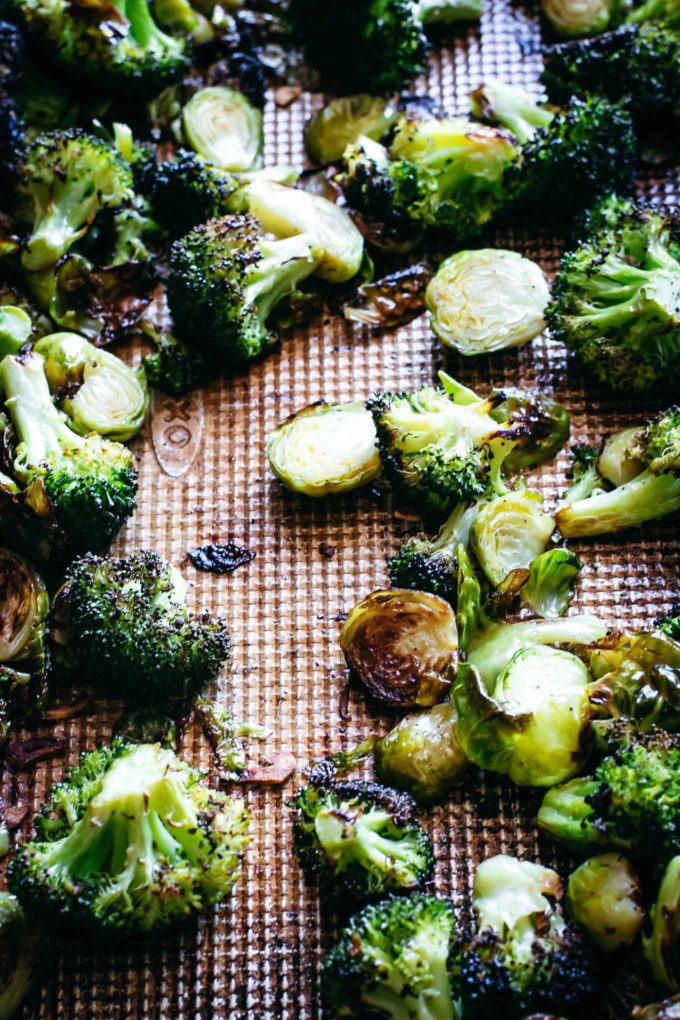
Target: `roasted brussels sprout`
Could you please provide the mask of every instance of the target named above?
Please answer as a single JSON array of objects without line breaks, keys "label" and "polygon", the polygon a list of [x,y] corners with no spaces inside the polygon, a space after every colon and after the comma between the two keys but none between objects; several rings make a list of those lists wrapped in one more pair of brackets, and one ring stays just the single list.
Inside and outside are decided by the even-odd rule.
[{"label": "roasted brussels sprout", "polygon": [[566,549],[561,548],[550,550],[541,554],[532,562],[528,580],[521,590],[521,598],[539,616],[546,618],[557,618],[565,614],[572,600],[575,580],[582,568],[582,563],[574,553]]},{"label": "roasted brussels sprout", "polygon": [[8,892],[1,891],[0,899],[0,1019],[8,1020],[17,1014],[20,1006],[32,983],[33,972],[36,967],[40,955],[44,953],[46,946],[37,938],[31,934],[21,905],[16,897]]},{"label": "roasted brussels sprout", "polygon": [[618,0],[541,0],[541,10],[557,34],[566,38],[580,38],[599,34],[607,30],[615,13],[620,5]]},{"label": "roasted brussels sprout", "polygon": [[381,470],[372,415],[360,402],[334,405],[319,401],[293,414],[276,428],[268,438],[267,453],[271,468],[284,485],[293,491],[317,498],[354,489],[373,481]]},{"label": "roasted brussels sprout", "polygon": [[357,274],[362,264],[364,253],[363,238],[351,219],[342,208],[324,197],[286,186],[274,181],[258,178],[247,187],[248,211],[259,220],[265,231],[270,232],[278,238],[285,238],[304,233],[308,233],[323,252],[322,257],[315,271],[316,275],[332,284],[345,282]]},{"label": "roasted brussels sprout", "polygon": [[627,858],[617,853],[605,853],[588,859],[571,874],[567,888],[567,901],[572,918],[584,928],[597,948],[605,952],[612,952],[633,944],[645,918],[645,911],[641,904],[641,890],[639,880]]},{"label": "roasted brussels sprout", "polygon": [[29,339],[32,332],[32,320],[24,309],[10,305],[0,306],[0,359],[8,354],[15,354]]},{"label": "roasted brussels sprout", "polygon": [[355,142],[362,135],[378,141],[396,120],[397,112],[394,106],[383,97],[360,94],[352,96],[334,98],[311,118],[307,127],[305,138],[306,147],[310,158],[318,163],[327,164],[340,159],[348,145]]},{"label": "roasted brussels sprout", "polygon": [[567,441],[570,430],[570,413],[564,406],[548,395],[537,390],[509,388],[502,390],[502,400],[491,415],[499,422],[522,423],[525,431],[518,436],[517,443],[506,459],[504,466],[509,473],[536,467],[554,458]]},{"label": "roasted brussels sprout", "polygon": [[446,702],[426,710],[408,715],[375,744],[374,751],[374,762],[377,773],[382,782],[409,793],[420,805],[440,802],[462,779],[469,762],[459,743],[456,730],[457,712],[454,702]]},{"label": "roasted brussels sprout", "polygon": [[651,910],[651,933],[643,939],[644,954],[650,964],[655,977],[660,983],[675,992],[680,991],[680,856],[675,856],[670,860],[662,877],[656,901]]},{"label": "roasted brussels sprout", "polygon": [[8,666],[26,671],[44,667],[45,659],[46,622],[50,606],[48,594],[43,581],[32,567],[20,555],[5,549],[0,549],[0,649],[0,668]]},{"label": "roasted brussels sprout", "polygon": [[555,528],[555,519],[542,510],[543,500],[539,494],[526,490],[519,490],[494,499],[479,510],[471,527],[471,544],[481,568],[492,585],[499,586],[510,572],[518,568],[529,568],[533,560],[543,552]]},{"label": "roasted brussels sprout", "polygon": [[634,426],[615,433],[604,442],[597,458],[597,470],[600,476],[615,486],[626,484],[642,472],[644,468],[644,464],[630,455],[640,427]]},{"label": "roasted brussels sprout", "polygon": [[403,708],[433,705],[449,690],[458,646],[455,616],[449,603],[434,595],[414,590],[393,589],[374,591],[351,610],[341,632],[340,641],[348,666],[358,677],[369,693],[389,706]]},{"label": "roasted brussels sprout", "polygon": [[45,371],[51,392],[56,398],[61,408],[68,416],[75,431],[84,436],[93,432],[115,441],[124,442],[132,438],[142,428],[148,407],[148,395],[144,370],[134,370],[119,358],[107,351],[96,347],[84,338],[75,333],[59,332],[43,337],[35,346],[35,350],[43,356]]},{"label": "roasted brussels sprout", "polygon": [[538,265],[514,252],[500,249],[483,249],[458,252],[443,262],[427,288],[426,304],[431,316],[431,326],[441,341],[463,355],[484,354],[524,344],[538,336],[545,326],[543,314],[550,297],[546,280]]},{"label": "roasted brussels sprout", "polygon": [[204,88],[194,94],[182,111],[182,127],[187,140],[193,149],[210,163],[224,170],[245,172],[261,166],[264,137],[261,112],[255,108],[243,94],[225,86],[217,85]]},{"label": "roasted brussels sprout", "polygon": [[551,786],[575,775],[583,762],[583,735],[589,720],[588,671],[580,659],[571,653],[546,646],[530,645],[517,651],[489,692],[474,667],[466,663],[460,666],[453,689],[453,696],[458,712],[458,736],[464,753],[479,766],[508,775],[516,784],[524,786]]}]

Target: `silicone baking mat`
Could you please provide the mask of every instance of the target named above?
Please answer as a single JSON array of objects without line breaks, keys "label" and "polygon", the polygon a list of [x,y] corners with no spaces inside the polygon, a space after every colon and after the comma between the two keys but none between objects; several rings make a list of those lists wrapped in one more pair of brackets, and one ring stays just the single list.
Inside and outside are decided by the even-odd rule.
[{"label": "silicone baking mat", "polygon": [[[289,413],[323,397],[331,402],[363,399],[381,388],[415,388],[432,380],[444,357],[423,316],[405,328],[379,334],[328,315],[286,337],[280,350],[246,372],[184,400],[157,399],[148,425],[135,447],[141,465],[138,510],[115,544],[119,554],[150,546],[181,567],[191,582],[190,602],[222,613],[234,637],[231,668],[219,683],[219,697],[231,706],[237,718],[263,723],[273,731],[267,745],[249,744],[254,756],[290,749],[298,761],[298,775],[283,788],[254,789],[246,794],[252,813],[252,844],[233,898],[203,919],[196,930],[129,950],[95,948],[86,940],[55,947],[56,959],[24,1007],[23,1018],[179,1018],[247,1020],[315,1020],[319,1017],[318,980],[321,958],[333,937],[334,919],[323,912],[314,889],[305,887],[294,853],[289,809],[285,808],[309,760],[349,745],[389,724],[354,691],[349,698],[349,719],[340,709],[346,674],[338,641],[343,615],[363,596],[386,581],[386,557],[416,525],[395,515],[389,501],[364,492],[316,502],[284,492],[268,470],[264,444],[270,430]],[[479,779],[478,773],[447,805],[423,814],[437,849],[436,890],[462,903],[468,895],[476,862],[502,850],[551,863],[554,853],[535,834],[536,795]],[[572,544],[585,563],[572,611],[595,611],[611,624],[641,626],[668,610],[679,582],[676,521],[669,519],[617,540]],[[502,0],[487,1],[482,23],[436,55],[416,91],[434,96],[449,112],[464,112],[467,93],[492,76],[536,90],[541,64],[539,15]],[[545,337],[520,350],[478,360],[448,359],[447,369],[473,388],[507,384],[537,386],[558,396],[572,412],[572,441],[593,441],[663,405],[662,395],[638,404],[598,392],[557,344]],[[94,713],[45,729],[66,739],[66,757],[39,765],[34,771],[3,774],[2,791],[8,805],[28,804],[24,834],[49,788],[82,751],[109,739],[119,706],[98,704]],[[276,108],[273,92],[268,98],[265,121],[268,162],[304,163],[303,125],[324,97],[305,93],[288,108]],[[232,538],[257,554],[250,563],[223,577],[197,572],[186,560],[187,549]],[[518,232],[498,234],[494,241],[537,260],[549,275],[555,271],[560,249],[558,238]],[[569,455],[566,451],[532,477],[550,505],[565,490]],[[191,761],[209,767],[212,755],[198,728],[187,731],[181,752]],[[640,183],[641,190],[672,202],[679,175],[671,171]]]}]

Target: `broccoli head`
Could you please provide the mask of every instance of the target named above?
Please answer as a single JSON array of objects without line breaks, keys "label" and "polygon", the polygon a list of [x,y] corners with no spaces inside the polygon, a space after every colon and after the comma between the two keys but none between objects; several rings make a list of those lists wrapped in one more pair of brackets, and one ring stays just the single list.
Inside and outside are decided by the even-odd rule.
[{"label": "broccoli head", "polygon": [[500,854],[483,862],[477,869],[474,891],[474,904],[478,924],[457,934],[452,947],[451,967],[454,996],[461,1001],[463,1015],[467,1018],[486,1018],[494,1016],[520,1016],[531,1013],[558,1013],[563,1017],[579,1017],[597,993],[596,962],[579,930],[566,922],[555,900],[562,894],[560,877],[550,869]]},{"label": "broccoli head", "polygon": [[420,893],[402,897],[390,897],[375,905],[368,906],[352,918],[342,932],[338,943],[328,956],[323,967],[321,988],[325,1014],[330,1018],[355,1018],[362,1020],[373,1015],[390,1020],[455,1020],[458,1014],[452,998],[448,969],[448,959],[454,920],[452,906],[442,899]]},{"label": "broccoli head", "polygon": [[456,554],[459,544],[467,545],[471,526],[479,508],[476,504],[461,503],[455,507],[435,538],[431,540],[425,535],[418,535],[407,540],[389,561],[389,574],[392,585],[398,588],[408,588],[429,592],[445,599],[455,606],[457,600],[458,568]]},{"label": "broccoli head", "polygon": [[207,906],[225,899],[238,877],[240,861],[247,843],[248,818],[242,803],[204,785],[201,774],[178,759],[172,751],[150,744],[133,745],[116,740],[111,748],[102,747],[85,755],[63,783],[56,786],[35,825],[35,839],[24,843],[12,859],[8,882],[30,916],[49,917],[75,928],[127,936],[182,922]]},{"label": "broccoli head", "polygon": [[259,236],[257,221],[251,216],[244,215],[212,220],[196,228],[172,245],[168,286],[168,300],[178,334],[186,342],[218,357],[223,365],[239,366],[265,352],[276,340],[267,322],[276,305],[294,292],[298,284],[313,272],[320,258],[316,243],[310,235],[302,234],[281,240],[271,241]]},{"label": "broccoli head", "polygon": [[32,272],[52,267],[88,229],[100,211],[116,207],[132,197],[132,174],[127,164],[116,148],[102,140],[78,130],[47,132],[37,137],[28,148],[20,173],[19,194],[32,204],[32,229],[22,256],[23,266]]},{"label": "broccoli head", "polygon": [[295,835],[302,868],[308,876],[320,879],[321,891],[339,902],[345,898],[360,902],[392,892],[411,892],[424,884],[431,877],[434,861],[431,840],[415,819],[415,803],[409,795],[371,782],[331,782],[307,786],[291,803],[297,810]]},{"label": "broccoli head", "polygon": [[0,387],[4,390],[6,407],[19,439],[13,469],[16,479],[27,487],[38,483],[52,506],[57,523],[63,530],[72,548],[77,552],[109,545],[124,522],[134,512],[137,476],[132,455],[122,444],[104,439],[95,432],[81,437],[67,425],[65,417],[53,403],[41,355],[30,351],[17,355],[7,355],[0,364]]},{"label": "broccoli head", "polygon": [[680,371],[680,223],[673,213],[664,209],[630,202],[619,204],[618,212],[563,257],[546,317],[555,337],[580,356],[584,363],[601,382],[618,390],[647,390],[667,379],[677,379]]},{"label": "broccoli head", "polygon": [[146,174],[145,182],[154,215],[168,228],[174,238],[181,237],[199,224],[231,214],[244,211],[245,203],[243,184],[234,175],[211,164],[195,153],[181,149],[172,160],[153,164]]},{"label": "broccoli head", "polygon": [[677,604],[670,613],[659,621],[659,629],[674,641],[680,643],[680,604]]},{"label": "broccoli head", "polygon": [[211,375],[207,361],[196,351],[171,334],[148,329],[144,321],[141,325],[145,335],[152,337],[157,349],[143,358],[144,370],[149,383],[164,392],[176,396],[181,396],[210,381]]},{"label": "broccoli head", "polygon": [[557,840],[585,852],[594,847],[621,849],[638,858],[663,863],[680,852],[680,737],[653,726],[647,733],[631,733],[631,729],[622,722],[613,724],[608,733],[610,753],[602,759],[592,775],[579,777],[547,791],[538,815],[539,826]]},{"label": "broccoli head", "polygon": [[145,551],[133,556],[118,558],[99,557],[92,554],[78,558],[70,566],[53,608],[51,630],[55,667],[63,673],[90,677],[112,695],[163,706],[170,702],[180,708],[208,681],[216,675],[228,655],[229,638],[222,620],[206,614],[191,617],[186,604],[186,583],[180,574],[154,552]]}]

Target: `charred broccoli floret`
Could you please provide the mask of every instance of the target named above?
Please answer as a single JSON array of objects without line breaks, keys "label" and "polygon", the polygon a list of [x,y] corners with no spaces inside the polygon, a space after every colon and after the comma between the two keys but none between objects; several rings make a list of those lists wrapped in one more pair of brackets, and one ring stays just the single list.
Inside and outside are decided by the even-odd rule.
[{"label": "charred broccoli floret", "polygon": [[575,248],[563,257],[546,316],[554,336],[579,355],[585,364],[601,382],[618,390],[648,390],[664,380],[677,379],[680,372],[680,222],[670,210],[630,202],[620,204],[613,214],[615,223],[610,216]]},{"label": "charred broccoli floret", "polygon": [[565,503],[555,513],[558,528],[565,537],[584,537],[619,531],[680,510],[680,407],[672,407],[657,416],[639,430],[627,430],[622,435],[625,441],[617,452],[617,459],[626,465],[626,479],[608,492],[599,488],[591,494],[583,496],[573,489],[568,492]]},{"label": "charred broccoli floret", "polygon": [[144,370],[149,384],[170,395],[181,396],[210,381],[211,375],[208,362],[196,351],[170,333],[149,329],[146,323],[142,322],[144,334],[152,338],[156,346],[156,350],[143,358]]},{"label": "charred broccoli floret", "polygon": [[281,240],[271,241],[259,236],[257,222],[252,216],[245,215],[213,220],[197,228],[172,245],[168,286],[168,299],[178,334],[188,343],[217,356],[223,364],[239,366],[265,352],[276,340],[267,321],[276,305],[295,291],[298,284],[314,271],[320,254],[311,235],[301,234]]},{"label": "charred broccoli floret", "polygon": [[24,485],[40,484],[51,504],[57,521],[75,550],[99,548],[110,543],[125,521],[134,511],[137,480],[132,454],[121,444],[103,439],[96,432],[81,437],[66,424],[65,416],[55,408],[50,392],[42,356],[32,351],[17,355],[9,355],[0,362],[0,387],[4,390],[5,404],[19,439],[13,469],[16,479]]},{"label": "charred broccoli floret", "polygon": [[623,724],[613,724],[609,734],[611,753],[604,757],[591,775],[579,777],[548,790],[538,814],[538,826],[554,838],[584,852],[596,847],[621,849],[638,858],[663,863],[680,852],[680,737],[652,727],[646,734],[633,733]]},{"label": "charred broccoli floret", "polygon": [[407,540],[390,560],[389,573],[391,583],[398,588],[408,588],[430,592],[446,600],[455,606],[457,594],[458,578],[457,549],[460,544],[467,545],[471,525],[478,511],[477,505],[464,503],[456,506],[434,539],[430,540],[424,535],[419,535]]},{"label": "charred broccoli floret", "polygon": [[408,795],[375,783],[363,782],[332,783],[308,785],[291,803],[297,810],[295,835],[297,848],[303,870],[311,878],[318,878],[322,892],[339,902],[345,898],[360,902],[392,892],[410,892],[420,887],[431,877],[434,861],[431,841],[415,818],[415,803]]},{"label": "charred broccoli floret", "polygon": [[162,163],[154,163],[147,175],[146,186],[154,215],[167,227],[173,238],[179,238],[198,225],[230,214],[244,211],[246,202],[242,183],[232,174],[211,164],[195,153],[181,149],[173,159]]},{"label": "charred broccoli floret", "polygon": [[447,965],[454,921],[453,910],[448,902],[432,896],[414,894],[406,897],[392,897],[364,909],[352,918],[342,932],[339,941],[327,958],[323,968],[321,989],[325,1012],[329,1019],[345,1017],[360,1020],[374,1014],[386,1020],[455,1020],[458,1014],[452,998]]},{"label": "charred broccoli floret", "polygon": [[206,613],[191,617],[186,604],[186,583],[180,573],[153,552],[145,551],[131,557],[111,558],[89,555],[76,559],[68,569],[65,581],[53,607],[51,633],[56,668],[64,673],[89,678],[113,695],[163,706],[171,702],[180,707],[218,672],[228,655],[229,639],[223,621]]},{"label": "charred broccoli floret", "polygon": [[100,211],[116,207],[132,197],[132,174],[126,162],[115,148],[102,140],[78,130],[43,133],[29,146],[20,173],[19,194],[32,204],[32,230],[22,256],[23,266],[32,272],[52,267],[69,249],[74,242],[83,237]]},{"label": "charred broccoli floret", "polygon": [[243,803],[205,786],[201,774],[178,759],[170,750],[149,744],[134,745],[116,741],[111,748],[102,747],[85,755],[63,783],[56,786],[35,825],[35,839],[22,845],[11,861],[8,879],[11,890],[20,898],[28,914],[52,918],[70,926],[124,936],[182,922],[210,904],[220,902],[229,894],[238,876],[240,860],[246,847],[248,818]]},{"label": "charred broccoli floret", "polygon": [[564,1017],[580,1017],[597,993],[596,966],[587,944],[577,929],[566,922],[556,901],[561,896],[562,884],[556,871],[500,854],[485,861],[477,868],[473,899],[478,922],[467,931],[460,932],[454,941],[451,962],[453,993],[462,1003],[462,1014],[467,1018],[488,1018],[494,1016],[521,1016],[531,1013],[558,1013]]}]

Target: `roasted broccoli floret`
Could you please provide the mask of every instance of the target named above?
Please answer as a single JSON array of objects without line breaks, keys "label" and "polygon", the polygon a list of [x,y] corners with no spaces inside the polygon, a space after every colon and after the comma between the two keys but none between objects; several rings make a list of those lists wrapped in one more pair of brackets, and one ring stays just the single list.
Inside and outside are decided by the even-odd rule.
[{"label": "roasted broccoli floret", "polygon": [[10,863],[9,885],[30,915],[56,920],[78,929],[128,935],[182,922],[207,906],[225,899],[238,877],[240,860],[247,843],[248,818],[241,800],[232,799],[204,785],[201,774],[178,759],[172,751],[150,744],[133,745],[115,741],[111,748],[102,747],[83,756],[79,765],[53,791],[35,826],[35,840],[22,844]]},{"label": "roasted broccoli floret", "polygon": [[597,229],[563,257],[546,316],[554,336],[575,352],[602,383],[618,390],[639,391],[650,389],[662,381],[678,379],[680,372],[680,222],[670,210],[630,202],[620,205],[615,224],[610,222]]},{"label": "roasted broccoli floret", "polygon": [[323,967],[321,989],[325,1012],[329,1019],[346,1017],[361,1020],[373,1015],[389,1020],[454,1020],[458,1015],[452,997],[447,965],[454,921],[453,910],[448,902],[432,896],[414,894],[410,896],[390,898],[364,909],[352,918],[342,932],[338,943],[328,956]]},{"label": "roasted broccoli floret", "polygon": [[410,892],[420,887],[430,878],[434,863],[432,843],[415,818],[415,803],[407,794],[370,782],[333,782],[308,785],[290,804],[297,809],[295,836],[301,864],[308,877],[319,879],[321,892],[340,903],[343,899],[361,902],[392,892]]},{"label": "roasted broccoli floret", "polygon": [[176,396],[181,396],[210,381],[211,375],[208,362],[197,352],[170,333],[151,330],[142,322],[142,328],[146,336],[151,336],[156,346],[156,350],[142,359],[148,383],[164,392]]},{"label": "roasted broccoli floret", "polygon": [[137,477],[132,454],[121,444],[103,439],[95,432],[83,437],[73,431],[52,401],[42,357],[33,351],[18,355],[9,355],[0,362],[0,387],[4,390],[5,404],[19,439],[13,469],[16,479],[26,486],[39,482],[53,507],[57,522],[64,531],[74,551],[97,548],[108,545],[135,508]]},{"label": "roasted broccoli floret", "polygon": [[581,498],[571,490],[567,493],[566,501],[555,513],[558,528],[565,537],[583,537],[619,531],[680,510],[680,407],[671,407],[653,419],[645,426],[631,433],[627,430],[627,440],[619,452],[620,459],[625,459],[629,478],[609,491],[595,491],[592,495]]},{"label": "roasted broccoli floret", "polygon": [[68,4],[60,0],[9,0],[10,5],[29,35],[41,44],[49,58],[58,68],[78,79],[84,79],[101,89],[136,93],[140,90],[157,89],[180,76],[186,65],[187,46],[185,40],[174,38],[161,31],[153,18],[151,5],[145,0],[114,0],[110,3],[81,6]]},{"label": "roasted broccoli floret", "polygon": [[462,503],[456,506],[434,539],[430,540],[424,535],[419,535],[407,540],[389,561],[389,574],[391,583],[398,588],[408,588],[430,592],[445,599],[455,606],[457,597],[458,569],[456,554],[459,544],[467,546],[471,525],[478,511],[478,505]]},{"label": "roasted broccoli floret", "polygon": [[276,340],[267,321],[276,305],[294,292],[298,284],[313,272],[321,255],[311,235],[301,234],[282,240],[271,241],[259,236],[257,222],[252,216],[245,215],[213,220],[197,228],[172,245],[168,286],[168,300],[178,334],[186,342],[218,357],[223,366],[238,366],[265,352]]},{"label": "roasted broccoli floret", "polygon": [[154,215],[167,227],[173,238],[179,238],[198,225],[230,214],[244,211],[246,203],[243,185],[234,175],[211,164],[195,153],[181,149],[173,159],[162,163],[154,163],[146,178],[147,191]]},{"label": "roasted broccoli floret", "polygon": [[612,725],[608,737],[611,753],[604,757],[591,775],[582,776],[548,790],[538,814],[538,826],[557,840],[583,852],[598,847],[624,850],[637,858],[663,863],[680,852],[680,738],[656,727],[643,734],[631,732],[630,728],[621,723]]},{"label": "roasted broccoli floret", "polygon": [[19,194],[32,204],[32,228],[22,256],[23,267],[31,271],[43,270],[52,266],[67,252],[74,242],[83,237],[100,211],[116,207],[132,197],[132,175],[126,162],[115,148],[102,140],[78,130],[44,132],[29,147],[20,171]]},{"label": "roasted broccoli floret", "polygon": [[659,623],[660,630],[676,642],[680,643],[680,604],[675,606],[672,612],[662,619]]},{"label": "roasted broccoli floret", "polygon": [[164,707],[171,701],[179,708],[217,673],[228,655],[229,639],[223,621],[206,613],[191,617],[186,604],[187,584],[180,574],[154,552],[145,551],[131,557],[111,558],[88,555],[75,560],[68,569],[64,584],[53,606],[51,633],[56,668],[66,674],[84,677],[103,687],[111,694]]},{"label": "roasted broccoli floret", "polygon": [[571,476],[572,482],[564,497],[567,502],[574,502],[588,498],[595,490],[604,488],[604,483],[597,468],[598,454],[598,448],[587,444],[576,444],[571,449],[572,457]]},{"label": "roasted broccoli floret", "polygon": [[558,1013],[564,1017],[579,1017],[591,1003],[598,989],[596,964],[585,941],[577,928],[566,922],[556,901],[562,894],[562,882],[554,870],[504,855],[499,855],[483,862],[477,869],[474,889],[475,925],[458,933],[452,948],[451,967],[454,998],[460,1000],[465,1018],[487,1018],[495,1016],[521,1016],[531,1013]]}]

